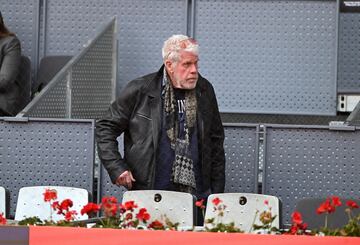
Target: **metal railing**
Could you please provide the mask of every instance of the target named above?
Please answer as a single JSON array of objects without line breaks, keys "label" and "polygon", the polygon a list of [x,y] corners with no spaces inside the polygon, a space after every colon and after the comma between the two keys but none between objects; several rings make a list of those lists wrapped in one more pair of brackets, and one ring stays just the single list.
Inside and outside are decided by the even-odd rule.
[{"label": "metal railing", "polygon": [[41,92],[16,116],[18,117],[57,118],[71,118],[94,119],[100,118],[115,98],[115,92],[117,68],[117,61],[116,18],[114,17],[110,22],[106,24],[101,28],[94,38],[89,41],[80,52],[79,54],[74,56],[55,76]]}]

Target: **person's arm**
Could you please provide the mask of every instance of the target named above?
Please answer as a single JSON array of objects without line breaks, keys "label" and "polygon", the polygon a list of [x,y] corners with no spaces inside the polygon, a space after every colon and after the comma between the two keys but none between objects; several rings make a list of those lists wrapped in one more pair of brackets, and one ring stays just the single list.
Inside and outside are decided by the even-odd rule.
[{"label": "person's arm", "polygon": [[211,100],[212,116],[213,114],[210,132],[211,136],[212,147],[211,156],[212,163],[211,164],[211,187],[212,193],[223,193],[225,186],[225,156],[223,144],[224,142],[224,131],[220,115],[216,98],[214,90],[211,85],[211,97],[210,95]]},{"label": "person's arm", "polygon": [[121,135],[128,127],[129,121],[133,111],[133,109],[137,100],[138,92],[137,85],[131,82],[122,90],[118,99],[112,103],[106,115],[96,123],[96,138],[99,158],[110,176],[111,180],[114,184],[123,185],[129,187],[129,180],[133,179],[128,165],[124,160],[123,156],[119,153],[118,146],[117,137]]},{"label": "person's arm", "polygon": [[6,43],[4,48],[3,49],[4,51],[3,58],[0,69],[0,91],[5,92],[9,89],[8,88],[13,86],[19,73],[20,68],[21,56],[21,48],[19,40],[14,36],[15,37],[10,37],[10,42]]}]

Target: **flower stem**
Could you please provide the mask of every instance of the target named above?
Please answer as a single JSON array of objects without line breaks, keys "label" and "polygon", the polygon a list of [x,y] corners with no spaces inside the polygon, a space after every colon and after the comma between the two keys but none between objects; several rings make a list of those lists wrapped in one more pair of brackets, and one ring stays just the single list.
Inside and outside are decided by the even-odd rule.
[{"label": "flower stem", "polygon": [[255,213],[253,221],[251,226],[249,230],[249,233],[251,233],[253,229],[253,227],[255,223],[256,217],[257,219],[258,210],[256,210],[256,213]]},{"label": "flower stem", "polygon": [[324,227],[326,230],[328,223],[328,216],[326,213],[325,218],[325,223]]}]

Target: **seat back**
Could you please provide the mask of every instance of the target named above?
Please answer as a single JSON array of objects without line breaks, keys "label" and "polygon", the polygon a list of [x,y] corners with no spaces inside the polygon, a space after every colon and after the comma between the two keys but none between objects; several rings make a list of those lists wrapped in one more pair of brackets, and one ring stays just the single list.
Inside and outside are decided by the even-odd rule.
[{"label": "seat back", "polygon": [[51,80],[65,65],[67,62],[71,60],[72,56],[67,56],[64,55],[60,56],[46,56],[41,59],[38,72],[38,77],[37,81],[33,83],[32,89],[32,93],[33,95],[37,92],[41,91]]},{"label": "seat back", "polygon": [[4,218],[5,216],[6,218],[6,193],[5,188],[0,186],[0,215],[2,212]]},{"label": "seat back", "polygon": [[[325,226],[325,214],[317,214],[316,210],[324,201],[325,203],[326,198],[306,198],[299,201],[296,206],[296,211],[300,212],[302,216],[304,222],[308,224],[308,229],[318,229]],[[342,206],[336,207],[336,211],[334,213],[328,214],[327,221],[327,226],[332,229],[336,228],[340,228],[347,224],[349,220],[348,216],[345,210],[347,208],[346,203],[349,199],[341,198]],[[354,215],[358,215],[360,212],[359,208],[352,211]],[[355,201],[360,206],[360,199],[355,200],[351,199]]]},{"label": "seat back", "polygon": [[126,191],[123,196],[123,203],[129,201],[133,201],[137,204],[139,208],[146,208],[148,212],[151,216],[150,221],[158,220],[164,223],[166,217],[172,222],[175,223],[179,222],[179,228],[185,229],[194,227],[195,215],[195,205],[194,207],[195,197],[188,193],[177,192],[169,191],[145,190],[140,191]]},{"label": "seat back", "polygon": [[20,84],[20,95],[18,99],[18,106],[17,110],[18,112],[22,109],[30,102],[31,98],[31,70],[31,63],[30,59],[26,56],[21,55],[21,59],[20,66],[20,71],[17,78]]},{"label": "seat back", "polygon": [[34,186],[32,187],[26,187],[20,188],[18,196],[17,206],[16,207],[15,220],[19,221],[29,217],[37,216],[42,220],[50,220],[51,215],[53,221],[58,221],[64,219],[63,215],[58,215],[55,211],[51,211],[49,202],[44,202],[44,194],[46,189],[55,189],[57,192],[57,201],[61,202],[66,199],[71,199],[73,202],[73,206],[69,209],[77,211],[76,219],[79,220],[88,219],[87,215],[81,215],[80,212],[84,205],[88,203],[89,198],[89,194],[86,189],[69,187],[59,186]]},{"label": "seat back", "polygon": [[220,218],[219,222],[226,224],[234,222],[235,226],[246,232],[253,232],[252,225],[255,224],[260,225],[261,223],[259,219],[260,215],[263,211],[269,211],[269,207],[271,207],[272,216],[277,215],[271,226],[279,228],[280,226],[280,206],[279,199],[274,196],[265,195],[248,193],[224,193],[222,194],[213,194],[208,197],[207,201],[207,205],[205,215],[205,223],[207,219],[215,218],[217,221],[217,213],[214,209],[215,205],[212,201],[216,198],[219,198],[226,207],[224,211],[224,216]]}]

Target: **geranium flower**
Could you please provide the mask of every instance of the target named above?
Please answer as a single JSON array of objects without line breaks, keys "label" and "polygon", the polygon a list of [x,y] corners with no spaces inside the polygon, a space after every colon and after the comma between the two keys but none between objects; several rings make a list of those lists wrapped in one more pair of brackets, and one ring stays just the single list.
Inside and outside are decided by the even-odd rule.
[{"label": "geranium flower", "polygon": [[125,220],[129,220],[133,219],[133,214],[131,213],[127,213],[125,219]]},{"label": "geranium flower", "polygon": [[120,208],[124,211],[134,211],[132,210],[138,207],[135,203],[134,201],[127,201],[129,202],[125,202],[125,203],[120,205]]},{"label": "geranium flower", "polygon": [[197,201],[196,200],[195,205],[201,209],[204,209],[205,207],[206,206],[202,203],[204,203],[204,199],[201,199]]},{"label": "geranium flower", "polygon": [[105,216],[110,217],[116,216],[117,212],[117,208],[118,209],[116,204],[110,203],[105,203],[107,204],[103,204],[102,206],[104,210],[105,214]]},{"label": "geranium flower", "polygon": [[333,206],[337,207],[342,205],[340,198],[336,196],[333,196],[332,199]]},{"label": "geranium flower", "polygon": [[305,223],[303,223],[302,216],[299,212],[295,211],[296,212],[293,212],[291,216],[292,216],[292,224],[288,232],[288,234],[294,235],[307,234],[306,230],[308,225]]},{"label": "geranium flower", "polygon": [[92,214],[93,213],[97,213],[100,209],[101,207],[102,206],[95,203],[88,203],[88,204],[84,206],[81,210],[81,215],[87,214],[88,215]]},{"label": "geranium flower", "polygon": [[346,205],[352,209],[360,208],[359,207],[359,206],[356,202],[352,200],[348,200],[346,203]]},{"label": "geranium flower", "polygon": [[325,202],[320,205],[316,211],[319,214],[325,213],[329,213],[329,214],[334,212],[335,210],[335,205],[332,205],[330,200],[328,197]]},{"label": "geranium flower", "polygon": [[52,203],[51,206],[53,209],[54,210],[58,210],[60,207],[60,205],[58,201],[56,201]]},{"label": "geranium flower", "polygon": [[62,201],[60,205],[60,209],[63,210],[64,210],[68,211],[70,207],[71,208],[73,205],[73,204],[72,200],[68,199],[66,199]]},{"label": "geranium flower", "polygon": [[156,220],[154,221],[153,222],[149,224],[148,228],[157,230],[161,230],[164,229],[164,226],[160,221]]},{"label": "geranium flower", "polygon": [[57,191],[54,189],[46,189],[44,194],[43,192],[44,197],[44,201],[47,202],[51,202],[52,200],[56,200],[57,198]]},{"label": "geranium flower", "polygon": [[219,205],[220,202],[221,204],[222,200],[218,197],[217,197],[213,199],[212,202],[215,206]]},{"label": "geranium flower", "polygon": [[110,197],[106,196],[102,198],[102,203],[117,203],[117,199],[115,197],[111,196]]},{"label": "geranium flower", "polygon": [[148,221],[150,219],[150,215],[147,211],[146,208],[141,208],[139,212],[136,216],[137,219],[144,222]]},{"label": "geranium flower", "polygon": [[296,211],[292,213],[292,222],[299,225],[303,222],[301,214],[298,212]]},{"label": "geranium flower", "polygon": [[115,217],[118,209],[117,204],[117,200],[116,198],[111,196],[112,197],[103,197],[102,200],[102,206],[104,210],[105,214],[105,216],[110,217]]},{"label": "geranium flower", "polygon": [[65,220],[67,221],[71,221],[75,219],[75,215],[77,215],[77,212],[74,210],[66,212],[65,216]]},{"label": "geranium flower", "polygon": [[6,218],[3,216],[3,213],[0,213],[0,225],[5,225],[7,222]]}]

